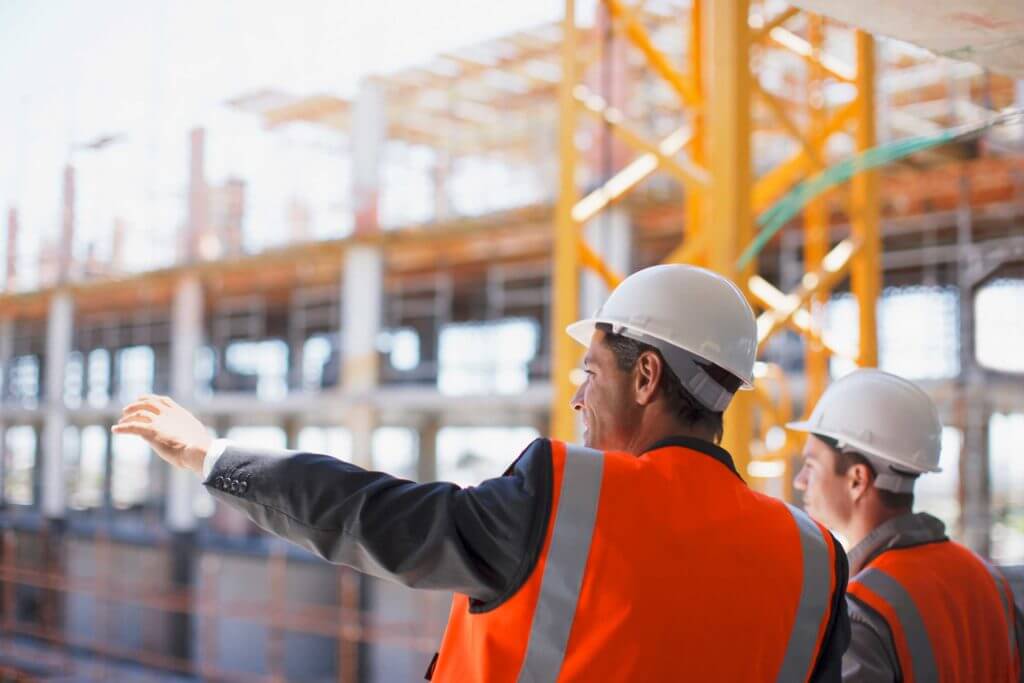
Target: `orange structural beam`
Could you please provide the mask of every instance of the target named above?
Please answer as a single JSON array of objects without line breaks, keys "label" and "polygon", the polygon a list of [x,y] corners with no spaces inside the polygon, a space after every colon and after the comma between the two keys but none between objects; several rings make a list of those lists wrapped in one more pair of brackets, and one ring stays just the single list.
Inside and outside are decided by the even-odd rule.
[{"label": "orange structural beam", "polygon": [[860,242],[853,238],[849,238],[840,242],[827,254],[818,270],[806,273],[802,279],[801,283],[793,293],[785,295],[783,300],[779,301],[778,306],[765,311],[757,319],[758,340],[759,346],[785,325],[816,292],[830,290],[844,277],[860,247]]},{"label": "orange structural beam", "polygon": [[581,264],[591,269],[601,277],[609,289],[614,289],[622,281],[623,277],[617,273],[609,266],[605,262],[583,239],[579,239],[579,257]]},{"label": "orange structural beam", "polygon": [[[789,159],[760,177],[754,186],[752,203],[755,213],[762,211],[802,176],[813,169],[813,162],[805,150],[801,149]],[[831,135],[841,130],[856,116],[858,109],[858,101],[854,100],[838,109],[821,130],[811,137],[810,142],[812,147],[820,149]]]},{"label": "orange structural beam", "polygon": [[685,105],[693,107],[700,105],[700,98],[692,82],[673,66],[668,58],[652,41],[646,29],[631,10],[619,0],[605,0],[605,4],[613,18],[624,26],[627,38],[643,53],[652,69],[662,77],[677,93]]}]

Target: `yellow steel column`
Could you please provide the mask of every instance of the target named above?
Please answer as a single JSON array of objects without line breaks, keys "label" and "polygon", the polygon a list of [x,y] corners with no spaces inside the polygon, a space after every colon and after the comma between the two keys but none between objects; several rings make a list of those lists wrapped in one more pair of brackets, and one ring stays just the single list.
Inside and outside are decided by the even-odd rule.
[{"label": "yellow steel column", "polygon": [[[705,83],[707,87],[705,136],[709,139],[711,182],[706,223],[703,228],[709,237],[708,266],[733,280],[745,290],[748,278],[755,270],[751,264],[741,272],[736,269],[736,261],[741,249],[749,243],[753,236],[752,201],[750,94],[748,0],[715,0],[705,5],[710,50],[706,64]],[[730,452],[740,473],[745,476],[750,457],[750,443],[753,436],[753,399],[749,392],[738,392],[725,415],[724,447]]]},{"label": "yellow steel column", "polygon": [[[858,361],[861,366],[878,366],[877,333],[877,304],[881,288],[881,242],[879,230],[878,187],[877,171],[859,172],[852,180],[852,235],[861,240],[862,246],[852,265],[851,288],[858,302],[859,316],[859,352]],[[871,35],[857,30],[856,39],[857,64],[856,142],[858,153],[876,145],[875,120],[875,44]]]},{"label": "yellow steel column", "polygon": [[[804,272],[812,272],[819,269],[829,247],[829,219],[827,203],[824,196],[820,196],[807,204],[804,215]],[[821,343],[808,336],[805,339],[805,368],[806,384],[804,414],[807,416],[823,392],[828,379],[828,352]],[[808,85],[809,126],[807,139],[817,140],[826,124],[824,93],[825,72],[820,66],[812,62],[808,64]],[[808,40],[816,57],[820,57],[824,34],[824,23],[822,17],[809,14]],[[810,299],[809,305],[813,320],[820,321],[824,306],[828,298],[828,292],[822,291]],[[815,148],[818,159],[824,160],[824,142]]]},{"label": "yellow steel column", "polygon": [[[702,10],[703,0],[692,0],[690,18],[689,43],[689,76],[701,104],[691,111],[690,119],[693,135],[688,150],[692,161],[698,166],[704,168],[706,160],[705,153],[703,99],[704,95],[702,53],[703,49],[702,32],[703,27]],[[688,243],[698,238],[699,233],[705,226],[702,218],[703,204],[703,191],[698,189],[694,183],[686,188],[686,220],[684,241]],[[695,255],[693,262],[700,264],[706,263],[706,256],[701,253]]]},{"label": "yellow steel column", "polygon": [[559,92],[559,151],[560,159],[559,192],[556,205],[553,280],[553,299],[551,327],[552,357],[551,379],[554,392],[554,402],[551,415],[551,438],[569,441],[575,440],[575,422],[569,403],[575,390],[570,381],[570,374],[577,364],[581,354],[579,346],[565,332],[565,328],[579,317],[579,259],[578,254],[579,228],[572,216],[572,210],[577,200],[575,135],[577,113],[573,90],[577,84],[576,52],[577,34],[574,11],[574,0],[565,0],[562,46],[562,75]]}]

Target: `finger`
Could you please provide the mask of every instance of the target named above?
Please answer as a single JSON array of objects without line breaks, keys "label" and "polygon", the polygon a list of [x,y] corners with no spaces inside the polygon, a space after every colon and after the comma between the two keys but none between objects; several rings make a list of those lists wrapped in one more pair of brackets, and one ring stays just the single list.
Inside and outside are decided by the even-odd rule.
[{"label": "finger", "polygon": [[134,413],[145,412],[157,415],[161,414],[160,406],[157,406],[150,403],[134,403],[124,407],[122,410],[122,415],[125,415]]},{"label": "finger", "polygon": [[118,423],[123,423],[133,421],[141,421],[147,423],[152,423],[154,414],[140,409],[140,410],[130,413],[123,414]]},{"label": "finger", "polygon": [[127,405],[122,410],[122,414],[125,415],[141,411],[147,411],[156,414],[161,414],[161,406],[153,401],[151,400],[139,400]]},{"label": "finger", "polygon": [[151,425],[140,422],[127,422],[120,423],[112,427],[113,434],[123,434],[136,435],[144,438],[148,440],[152,439],[156,437],[156,431]]}]

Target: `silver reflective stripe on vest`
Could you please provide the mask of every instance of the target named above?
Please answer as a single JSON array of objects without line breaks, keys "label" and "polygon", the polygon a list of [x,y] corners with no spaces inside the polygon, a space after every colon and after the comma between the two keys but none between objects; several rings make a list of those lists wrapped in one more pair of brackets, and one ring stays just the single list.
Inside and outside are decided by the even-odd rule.
[{"label": "silver reflective stripe on vest", "polygon": [[797,525],[801,544],[802,564],[802,586],[795,620],[777,680],[781,682],[805,681],[809,678],[816,659],[818,637],[822,622],[829,612],[832,600],[832,585],[833,566],[827,542],[821,530],[802,510],[786,504]]},{"label": "silver reflective stripe on vest", "polygon": [[857,576],[855,581],[871,590],[887,602],[894,611],[902,627],[909,651],[914,680],[923,682],[928,681],[938,681],[937,666],[930,641],[921,616],[908,592],[892,577],[876,568],[868,568]]},{"label": "silver reflective stripe on vest", "polygon": [[1010,602],[1005,589],[1005,580],[1000,571],[987,562],[979,558],[988,571],[994,582],[1002,605],[1007,623],[1008,641],[1011,659],[1015,658],[1016,642],[1014,604]]},{"label": "silver reflective stripe on vest", "polygon": [[538,600],[534,613],[523,665],[518,678],[520,682],[554,682],[561,669],[578,601],[594,528],[603,472],[603,454],[598,451],[576,446],[567,446],[566,456],[557,510],[553,511],[554,523]]}]

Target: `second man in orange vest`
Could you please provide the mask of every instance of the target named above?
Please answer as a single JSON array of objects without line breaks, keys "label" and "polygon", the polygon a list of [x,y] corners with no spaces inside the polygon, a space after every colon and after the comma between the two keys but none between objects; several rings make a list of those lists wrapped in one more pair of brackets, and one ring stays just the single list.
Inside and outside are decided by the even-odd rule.
[{"label": "second man in orange vest", "polygon": [[1021,679],[1022,623],[1008,584],[998,570],[966,548],[948,539],[942,522],[927,513],[912,513],[914,483],[921,474],[938,471],[941,427],[935,406],[924,392],[908,380],[877,370],[858,370],[830,385],[807,421],[789,427],[810,434],[805,450],[805,462],[794,483],[804,493],[805,507],[814,518],[843,535],[850,545],[849,611],[852,624],[852,641],[843,663],[843,680],[850,682],[961,682],[1013,683]]}]

